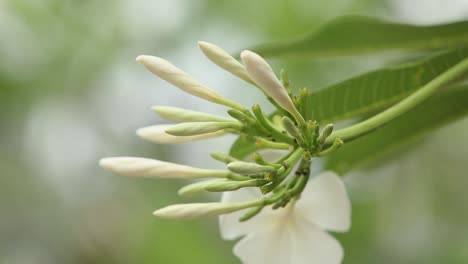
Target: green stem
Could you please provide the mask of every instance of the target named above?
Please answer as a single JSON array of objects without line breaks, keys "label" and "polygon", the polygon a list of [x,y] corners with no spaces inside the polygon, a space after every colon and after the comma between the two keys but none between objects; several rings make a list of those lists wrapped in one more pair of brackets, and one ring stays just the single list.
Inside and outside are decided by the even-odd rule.
[{"label": "green stem", "polygon": [[289,157],[282,162],[292,166],[298,161],[301,156],[303,149],[301,148],[296,148]]},{"label": "green stem", "polygon": [[257,136],[255,145],[259,148],[267,148],[276,149],[289,150],[291,147],[291,145],[284,143],[275,142],[267,140],[263,138],[258,137]]},{"label": "green stem", "polygon": [[288,144],[292,144],[294,142],[292,138],[285,134],[283,134],[274,127],[270,123],[264,115],[259,105],[255,105],[252,107],[252,111],[262,127],[275,138],[278,140]]},{"label": "green stem", "polygon": [[364,121],[349,127],[333,132],[326,140],[325,145],[329,145],[333,143],[336,138],[340,138],[346,142],[353,140],[375,130],[388,123],[399,116],[409,111],[423,102],[445,85],[461,77],[468,72],[468,57],[440,75],[409,96],[393,106],[382,112]]}]

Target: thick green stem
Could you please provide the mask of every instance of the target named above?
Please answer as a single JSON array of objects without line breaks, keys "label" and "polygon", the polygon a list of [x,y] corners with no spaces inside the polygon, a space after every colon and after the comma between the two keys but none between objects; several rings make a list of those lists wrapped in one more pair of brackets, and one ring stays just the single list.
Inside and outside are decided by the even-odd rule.
[{"label": "thick green stem", "polygon": [[345,142],[350,141],[373,131],[388,123],[399,116],[407,112],[422,103],[436,92],[442,87],[468,73],[468,57],[437,77],[409,96],[393,106],[382,112],[364,121],[349,127],[333,132],[327,139],[325,144],[328,145],[332,144],[336,138],[340,138]]}]

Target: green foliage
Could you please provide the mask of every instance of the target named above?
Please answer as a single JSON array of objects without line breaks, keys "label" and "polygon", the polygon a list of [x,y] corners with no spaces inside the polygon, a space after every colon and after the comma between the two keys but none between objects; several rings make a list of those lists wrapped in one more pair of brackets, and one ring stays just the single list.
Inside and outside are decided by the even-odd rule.
[{"label": "green foliage", "polygon": [[311,93],[307,96],[302,113],[307,120],[316,120],[320,123],[323,124],[377,111],[386,107],[404,98],[465,58],[468,54],[468,49],[460,49],[424,58],[417,61],[381,69],[352,78]]},{"label": "green foliage", "polygon": [[[418,26],[386,22],[367,17],[349,16],[339,18],[323,25],[310,34],[300,39],[257,46],[254,50],[264,56],[278,56],[288,54],[295,54],[307,57],[349,55],[401,50],[418,52],[451,48],[442,52],[432,53],[417,60],[375,70],[309,93],[303,100],[300,110],[306,120],[315,120],[323,124],[345,119],[371,115],[386,108],[408,96],[464,59],[468,56],[468,49],[464,48],[468,43],[468,22],[459,22],[441,25],[427,26]],[[460,88],[437,96],[425,104],[404,115],[380,130],[356,141],[348,144],[329,159],[327,167],[344,173],[361,164],[367,163],[379,153],[408,139],[447,123],[460,117],[467,113],[465,89]],[[251,138],[240,137],[231,148],[231,155],[241,158],[256,150]],[[356,149],[363,152],[363,156],[355,153]],[[439,109],[436,114],[432,109]]]},{"label": "green foliage", "polygon": [[[327,123],[348,118],[372,114],[389,106],[401,100],[458,63],[468,56],[468,49],[459,49],[430,56],[413,62],[385,68],[361,75],[341,82],[308,94],[305,98],[304,103],[300,109],[306,120],[316,120],[321,124]],[[254,144],[254,139],[242,136],[232,146],[230,155],[240,159],[257,150]],[[439,119],[450,121],[455,113],[440,111]],[[463,104],[458,108],[452,108],[458,115],[463,113]],[[398,131],[405,132],[405,129],[398,130],[391,135],[397,139],[401,136]],[[428,129],[435,128],[424,122],[420,128]],[[440,104],[446,103],[446,106],[451,106],[450,102],[436,102]],[[378,140],[388,141],[387,139],[379,138]],[[437,100],[444,100],[445,96]],[[341,164],[336,166],[347,167]],[[353,143],[354,146],[361,143]],[[370,138],[375,137],[370,134]],[[344,151],[340,149],[339,153]],[[388,130],[388,127],[383,129]]]},{"label": "green foliage", "polygon": [[459,47],[468,44],[468,21],[440,25],[428,26],[419,26],[387,22],[375,18],[356,16],[344,16],[331,21],[321,26],[311,33],[302,38],[279,42],[259,45],[250,49],[266,57],[294,54],[296,55],[321,56],[335,56],[370,53],[392,50],[425,50],[440,49],[452,47]]},{"label": "green foliage", "polygon": [[335,171],[340,174],[344,174],[352,169],[371,164],[402,145],[409,142],[425,133],[454,121],[468,114],[468,85],[449,89],[434,97],[406,114],[401,116],[386,126],[366,136],[344,145],[340,150],[330,155],[325,164],[325,169],[330,169]]},{"label": "green foliage", "polygon": [[229,154],[231,156],[239,159],[243,159],[244,158],[251,153],[252,153],[258,149],[255,144],[255,138],[244,135],[241,135],[234,143],[231,147]]}]

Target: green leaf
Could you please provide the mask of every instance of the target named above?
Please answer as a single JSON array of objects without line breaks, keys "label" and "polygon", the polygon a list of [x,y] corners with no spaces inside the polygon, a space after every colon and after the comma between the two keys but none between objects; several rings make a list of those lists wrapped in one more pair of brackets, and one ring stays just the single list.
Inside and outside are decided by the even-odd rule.
[{"label": "green leaf", "polygon": [[244,158],[251,153],[252,153],[259,149],[255,144],[255,140],[254,137],[241,134],[238,138],[234,143],[231,148],[229,154],[229,155],[238,159],[242,159]]},{"label": "green leaf", "polygon": [[316,120],[322,124],[353,117],[377,111],[389,106],[404,98],[462,60],[468,56],[468,49],[461,49],[423,58],[417,61],[381,69],[352,78],[308,94],[304,107],[300,109],[306,120]]},{"label": "green leaf", "polygon": [[[308,94],[305,100],[304,108],[299,109],[307,120],[317,120],[320,124],[324,124],[343,119],[360,116],[378,111],[391,105],[404,98],[468,56],[468,49],[461,49],[434,55],[412,62],[385,68],[364,74],[341,82]],[[252,137],[240,136],[231,149],[230,155],[240,159],[257,150],[255,146],[255,141]]]},{"label": "green leaf", "polygon": [[340,174],[344,174],[353,169],[373,164],[375,162],[380,160],[392,151],[430,131],[454,121],[468,114],[468,85],[464,85],[456,88],[451,88],[440,94],[433,97],[423,104],[396,119],[384,127],[376,131],[361,138],[346,144],[336,152],[330,155],[325,164],[325,169],[330,169]]},{"label": "green leaf", "polygon": [[293,54],[302,56],[305,54],[312,56],[334,56],[358,54],[371,53],[393,50],[424,50],[439,49],[453,47],[459,47],[468,44],[468,21],[459,22],[447,24],[427,26],[420,26],[387,22],[375,18],[356,16],[344,16],[331,21],[323,25],[311,33],[301,38],[286,41],[260,45],[250,49],[265,57],[269,57],[289,54]]}]

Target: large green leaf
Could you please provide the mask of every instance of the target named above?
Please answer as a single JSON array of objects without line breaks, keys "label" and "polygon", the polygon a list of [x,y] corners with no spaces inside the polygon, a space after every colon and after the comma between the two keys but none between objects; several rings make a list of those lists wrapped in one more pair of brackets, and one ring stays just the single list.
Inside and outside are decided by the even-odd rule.
[{"label": "large green leaf", "polygon": [[329,156],[325,164],[325,169],[330,169],[335,171],[341,175],[353,169],[371,164],[376,161],[380,160],[389,153],[416,138],[434,129],[456,120],[468,114],[468,84],[457,88],[452,88],[433,97],[423,104],[417,107],[408,113],[401,116],[381,129],[349,143],[345,143],[343,147],[333,154]]},{"label": "large green leaf", "polygon": [[447,52],[412,62],[385,68],[364,74],[338,83],[311,93],[307,97],[305,106],[301,109],[306,119],[315,120],[322,124],[331,122],[377,111],[390,105],[400,100],[424,85],[468,56],[468,49],[461,49],[453,51]]},{"label": "large green leaf", "polygon": [[[314,92],[309,93],[304,106],[300,110],[307,120],[316,120],[322,124],[375,112],[391,105],[407,96],[462,60],[468,56],[468,49],[460,49],[432,56],[413,62],[381,69],[352,78],[319,90]],[[256,150],[253,139],[241,135],[231,148],[230,154],[235,157],[242,158]]]},{"label": "large green leaf", "polygon": [[306,36],[298,39],[260,45],[251,49],[266,57],[269,57],[290,54],[316,56],[333,56],[357,54],[370,53],[391,50],[426,50],[462,46],[468,44],[468,21],[440,25],[426,26],[420,26],[387,22],[374,18],[355,16],[348,16],[335,19],[325,24]]}]

